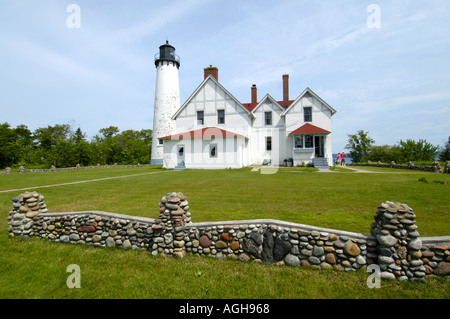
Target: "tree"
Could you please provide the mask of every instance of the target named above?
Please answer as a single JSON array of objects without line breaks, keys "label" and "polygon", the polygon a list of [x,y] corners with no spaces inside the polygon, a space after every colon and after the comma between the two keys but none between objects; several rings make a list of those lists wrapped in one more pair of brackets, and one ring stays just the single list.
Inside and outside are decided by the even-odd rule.
[{"label": "tree", "polygon": [[74,166],[79,163],[81,166],[87,166],[91,163],[92,157],[92,149],[91,144],[86,141],[86,134],[81,131],[79,126],[72,137],[71,142],[73,145],[72,149],[71,164],[70,166]]},{"label": "tree", "polygon": [[103,138],[111,138],[119,133],[119,129],[118,128],[114,126],[111,126],[107,128],[103,128],[98,131],[105,137]]},{"label": "tree", "polygon": [[70,126],[66,124],[61,125],[57,124],[54,126],[49,126],[46,128],[38,128],[33,134],[35,147],[37,148],[37,156],[38,154],[37,162],[46,166],[56,165],[63,168],[67,163],[65,154],[68,150],[67,145],[70,133]]},{"label": "tree", "polygon": [[397,163],[404,162],[403,160],[403,156],[399,145],[394,145],[393,146],[389,145],[375,146],[377,145],[371,147],[370,152],[370,153],[367,159],[371,161],[377,162],[379,161],[385,163],[389,163],[393,161]]},{"label": "tree", "polygon": [[441,151],[439,154],[439,157],[440,161],[449,161],[450,159],[450,137],[449,137],[447,142],[446,142],[445,146]]},{"label": "tree", "polygon": [[362,131],[364,130],[360,130],[355,134],[348,134],[348,143],[344,149],[350,149],[349,155],[352,159],[353,162],[358,163],[363,162],[368,160],[368,155],[370,154],[370,150],[375,141],[368,136],[368,132]]},{"label": "tree", "polygon": [[5,122],[6,123],[0,124],[0,168],[4,168],[10,166],[14,163],[14,146],[13,139],[14,133],[9,124]]},{"label": "tree", "polygon": [[421,139],[417,142],[408,138],[406,141],[400,141],[400,147],[403,157],[407,161],[435,161],[436,157],[439,147],[431,144],[426,141]]}]

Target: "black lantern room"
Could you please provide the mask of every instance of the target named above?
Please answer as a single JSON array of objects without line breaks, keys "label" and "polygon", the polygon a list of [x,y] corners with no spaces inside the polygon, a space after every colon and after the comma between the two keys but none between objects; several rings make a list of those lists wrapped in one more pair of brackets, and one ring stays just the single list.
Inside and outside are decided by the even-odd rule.
[{"label": "black lantern room", "polygon": [[160,46],[159,49],[159,53],[155,55],[155,66],[158,66],[159,62],[164,61],[172,62],[177,65],[178,69],[180,65],[180,58],[175,53],[175,48],[166,41],[166,43]]}]

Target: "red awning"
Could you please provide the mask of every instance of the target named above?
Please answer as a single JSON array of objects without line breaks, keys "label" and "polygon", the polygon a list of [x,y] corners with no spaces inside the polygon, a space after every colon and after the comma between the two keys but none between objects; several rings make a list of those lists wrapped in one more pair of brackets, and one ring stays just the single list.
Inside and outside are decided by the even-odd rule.
[{"label": "red awning", "polygon": [[186,132],[182,133],[179,133],[168,136],[162,137],[159,139],[166,140],[176,140],[184,138],[206,138],[219,137],[223,137],[242,136],[242,135],[214,127],[208,127],[200,129]]},{"label": "red awning", "polygon": [[313,125],[309,123],[307,123],[290,133],[290,135],[297,134],[330,134],[331,132],[321,128]]}]

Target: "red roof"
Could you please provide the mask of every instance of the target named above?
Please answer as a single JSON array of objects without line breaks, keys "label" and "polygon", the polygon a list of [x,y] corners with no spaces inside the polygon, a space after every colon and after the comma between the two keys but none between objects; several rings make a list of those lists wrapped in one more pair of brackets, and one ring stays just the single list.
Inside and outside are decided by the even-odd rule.
[{"label": "red roof", "polygon": [[202,138],[221,137],[238,136],[242,136],[242,135],[214,127],[207,127],[205,128],[199,129],[186,132],[182,133],[178,133],[173,135],[162,137],[159,139],[168,140],[175,140],[185,138]]},{"label": "red roof", "polygon": [[332,132],[323,129],[319,127],[313,125],[309,123],[307,123],[302,126],[298,128],[289,134],[328,134]]},{"label": "red roof", "polygon": [[[244,103],[242,104],[245,108],[251,112],[258,104],[260,102],[255,102],[257,103]],[[294,100],[289,100],[288,103],[288,105],[284,105],[284,101],[277,101],[282,107],[286,108],[291,105],[293,101],[294,103]]]}]

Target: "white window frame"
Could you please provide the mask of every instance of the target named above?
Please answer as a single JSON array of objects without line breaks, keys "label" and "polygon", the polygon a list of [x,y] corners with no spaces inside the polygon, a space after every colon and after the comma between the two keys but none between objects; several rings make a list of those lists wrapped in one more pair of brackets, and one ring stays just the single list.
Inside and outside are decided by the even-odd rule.
[{"label": "white window frame", "polygon": [[[267,126],[272,126],[273,119],[272,115],[272,111],[265,111],[264,114],[264,125]],[[267,123],[267,120],[270,119],[270,123]],[[270,114],[269,118],[266,116]]]},{"label": "white window frame", "polygon": [[[266,136],[265,141],[265,150],[267,151],[271,151],[272,149],[272,136]],[[270,150],[268,146],[270,145],[270,146]],[[269,143],[270,141],[270,144]]]},{"label": "white window frame", "polygon": [[[225,124],[225,110],[223,109],[218,109],[217,112],[217,122],[220,126],[221,125]],[[223,121],[224,122],[220,123],[220,118],[221,120],[220,113],[221,112],[223,112],[223,118],[222,116]]]},{"label": "white window frame", "polygon": [[[199,110],[198,112],[197,110],[197,125],[204,125],[204,112],[203,110]],[[201,111],[201,119],[199,119],[199,115]]]},{"label": "white window frame", "polygon": [[[304,122],[312,122],[312,107],[303,107]],[[306,112],[307,109],[310,110],[309,119],[308,121],[306,117]]]},{"label": "white window frame", "polygon": [[[294,148],[297,149],[303,149],[304,147],[304,140],[303,135],[296,135],[298,136],[294,136]],[[302,145],[299,147],[297,147],[296,139],[297,140],[298,138],[301,142],[300,144]]]}]

